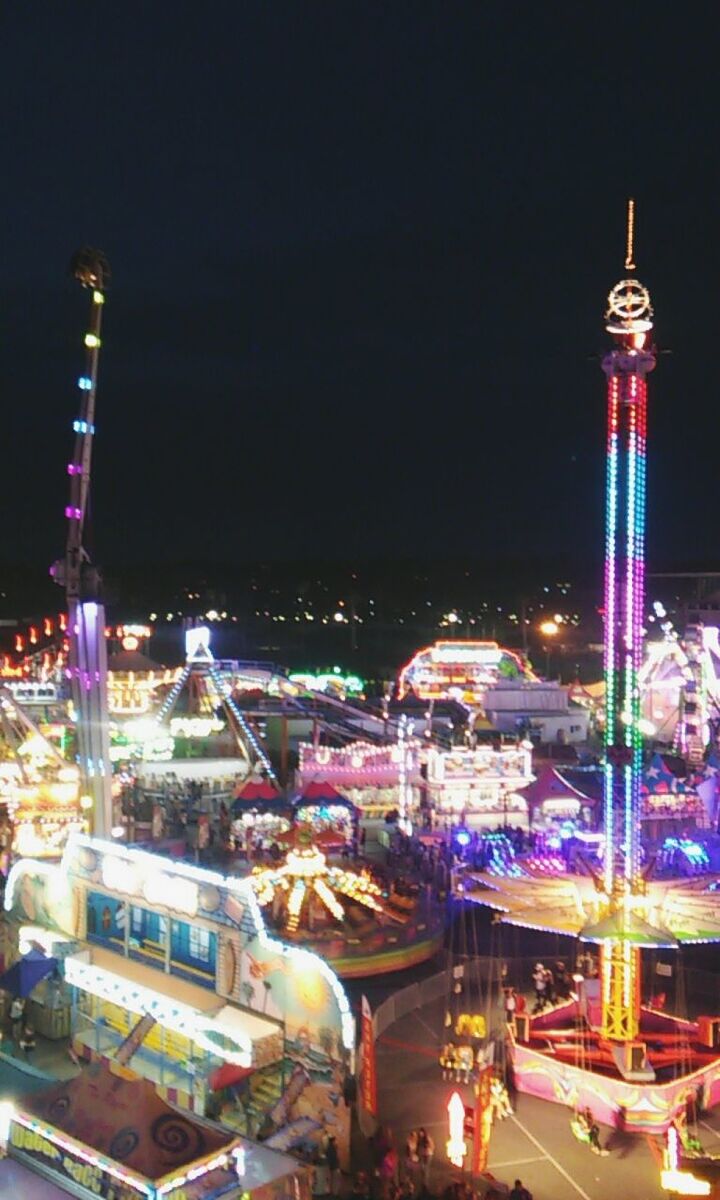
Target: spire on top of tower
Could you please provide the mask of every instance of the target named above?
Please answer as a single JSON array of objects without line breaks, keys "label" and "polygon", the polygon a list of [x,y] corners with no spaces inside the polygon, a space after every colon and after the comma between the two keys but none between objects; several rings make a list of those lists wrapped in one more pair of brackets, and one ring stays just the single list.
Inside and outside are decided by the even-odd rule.
[{"label": "spire on top of tower", "polygon": [[[653,311],[649,292],[636,277],[627,277],[615,285],[609,294],[605,316],[606,330],[633,348],[639,349],[644,345],[647,335],[653,326]],[[627,208],[626,252],[624,267],[627,272],[635,271],[634,250],[635,203],[633,198],[629,198]]]}]

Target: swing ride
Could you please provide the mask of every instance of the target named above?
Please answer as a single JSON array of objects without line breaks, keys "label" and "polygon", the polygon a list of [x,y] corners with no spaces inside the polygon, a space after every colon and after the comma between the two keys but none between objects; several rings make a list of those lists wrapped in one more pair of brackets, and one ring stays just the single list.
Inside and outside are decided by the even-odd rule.
[{"label": "swing ride", "polygon": [[[692,1022],[641,1003],[641,954],[654,949],[675,950],[687,944],[720,942],[719,878],[711,875],[672,880],[652,878],[652,867],[643,866],[640,830],[644,727],[639,679],[643,650],[647,377],[657,363],[652,343],[653,313],[648,291],[632,276],[615,285],[608,298],[606,329],[615,343],[601,363],[607,379],[608,412],[604,615],[606,708],[604,783],[604,848],[601,865],[582,874],[547,875],[527,866],[521,875],[480,872],[463,879],[465,898],[495,910],[502,923],[562,935],[600,947],[598,977],[574,976],[571,995],[537,1013],[511,1017],[506,1029],[517,1090],[572,1107],[579,1136],[584,1130],[586,1111],[595,1120],[632,1131],[658,1132],[669,1129],[690,1098],[699,1098],[704,1109],[720,1101],[720,1016],[701,1016]],[[632,266],[633,202],[629,202],[627,272]]]}]

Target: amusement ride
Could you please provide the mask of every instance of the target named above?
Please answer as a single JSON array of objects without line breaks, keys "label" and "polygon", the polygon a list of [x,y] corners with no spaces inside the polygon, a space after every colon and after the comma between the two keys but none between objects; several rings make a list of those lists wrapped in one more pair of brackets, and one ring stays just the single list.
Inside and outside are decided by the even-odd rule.
[{"label": "amusement ride", "polygon": [[84,342],[86,353],[85,369],[77,381],[80,398],[79,416],[73,422],[75,437],[73,456],[67,467],[70,484],[69,502],[65,509],[67,528],[65,557],[51,567],[51,576],[65,590],[68,618],[69,653],[67,670],[76,722],[77,755],[81,784],[81,802],[91,811],[93,831],[100,836],[109,836],[112,826],[112,771],[110,762],[105,611],[100,598],[100,573],[91,562],[85,535],[87,526],[99,361],[104,304],[110,277],[109,265],[103,253],[85,246],[73,256],[70,269],[73,276],[90,294],[90,316]]},{"label": "amusement ride", "polygon": [[606,698],[603,804],[604,830],[599,869],[588,865],[587,874],[547,874],[526,863],[504,878],[484,870],[464,879],[468,898],[496,910],[499,920],[512,925],[564,935],[600,947],[599,970],[575,978],[572,993],[548,1009],[509,1024],[514,1075],[518,1090],[575,1108],[613,1126],[621,1113],[625,1129],[659,1133],[673,1126],[689,1099],[701,1095],[703,1108],[720,1101],[720,1018],[713,1015],[689,1021],[641,1003],[641,951],[674,951],[684,944],[720,942],[720,909],[715,891],[720,881],[710,874],[685,880],[652,878],[652,864],[643,865],[641,841],[641,789],[643,766],[643,727],[639,676],[643,661],[643,612],[645,585],[647,378],[656,365],[650,293],[634,275],[633,246],[634,205],[629,202],[626,276],[609,293],[604,325],[614,344],[601,361],[607,382],[607,455],[605,516],[604,659]]}]

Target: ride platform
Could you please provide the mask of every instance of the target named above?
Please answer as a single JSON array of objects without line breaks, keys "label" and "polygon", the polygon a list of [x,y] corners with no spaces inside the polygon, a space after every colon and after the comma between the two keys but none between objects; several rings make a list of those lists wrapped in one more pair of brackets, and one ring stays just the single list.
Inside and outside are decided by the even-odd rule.
[{"label": "ride platform", "polygon": [[592,1024],[592,1009],[581,996],[529,1017],[519,1031],[523,1038],[512,1035],[512,1059],[516,1086],[520,1092],[580,1110],[589,1107],[597,1121],[630,1132],[662,1133],[690,1103],[705,1111],[720,1101],[720,1050],[711,1044],[716,1040],[715,1022],[709,1018],[687,1021],[643,1006],[640,1013],[639,1043],[643,1046],[643,1067],[635,1072],[620,1071],[617,1060],[617,1047],[603,1038],[599,1029]]}]

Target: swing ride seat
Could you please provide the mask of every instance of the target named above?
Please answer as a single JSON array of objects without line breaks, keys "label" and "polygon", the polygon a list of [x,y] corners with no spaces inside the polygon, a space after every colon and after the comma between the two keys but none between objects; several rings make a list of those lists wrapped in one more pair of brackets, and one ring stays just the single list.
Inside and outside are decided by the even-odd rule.
[{"label": "swing ride seat", "polygon": [[590,1144],[590,1138],[589,1131],[585,1124],[576,1118],[572,1118],[570,1122],[570,1127],[573,1134],[578,1141],[584,1144]]},{"label": "swing ride seat", "polygon": [[458,1016],[454,1031],[456,1036],[466,1036],[471,1038],[480,1039],[484,1038],[487,1032],[485,1015],[480,1014],[463,1013]]}]

